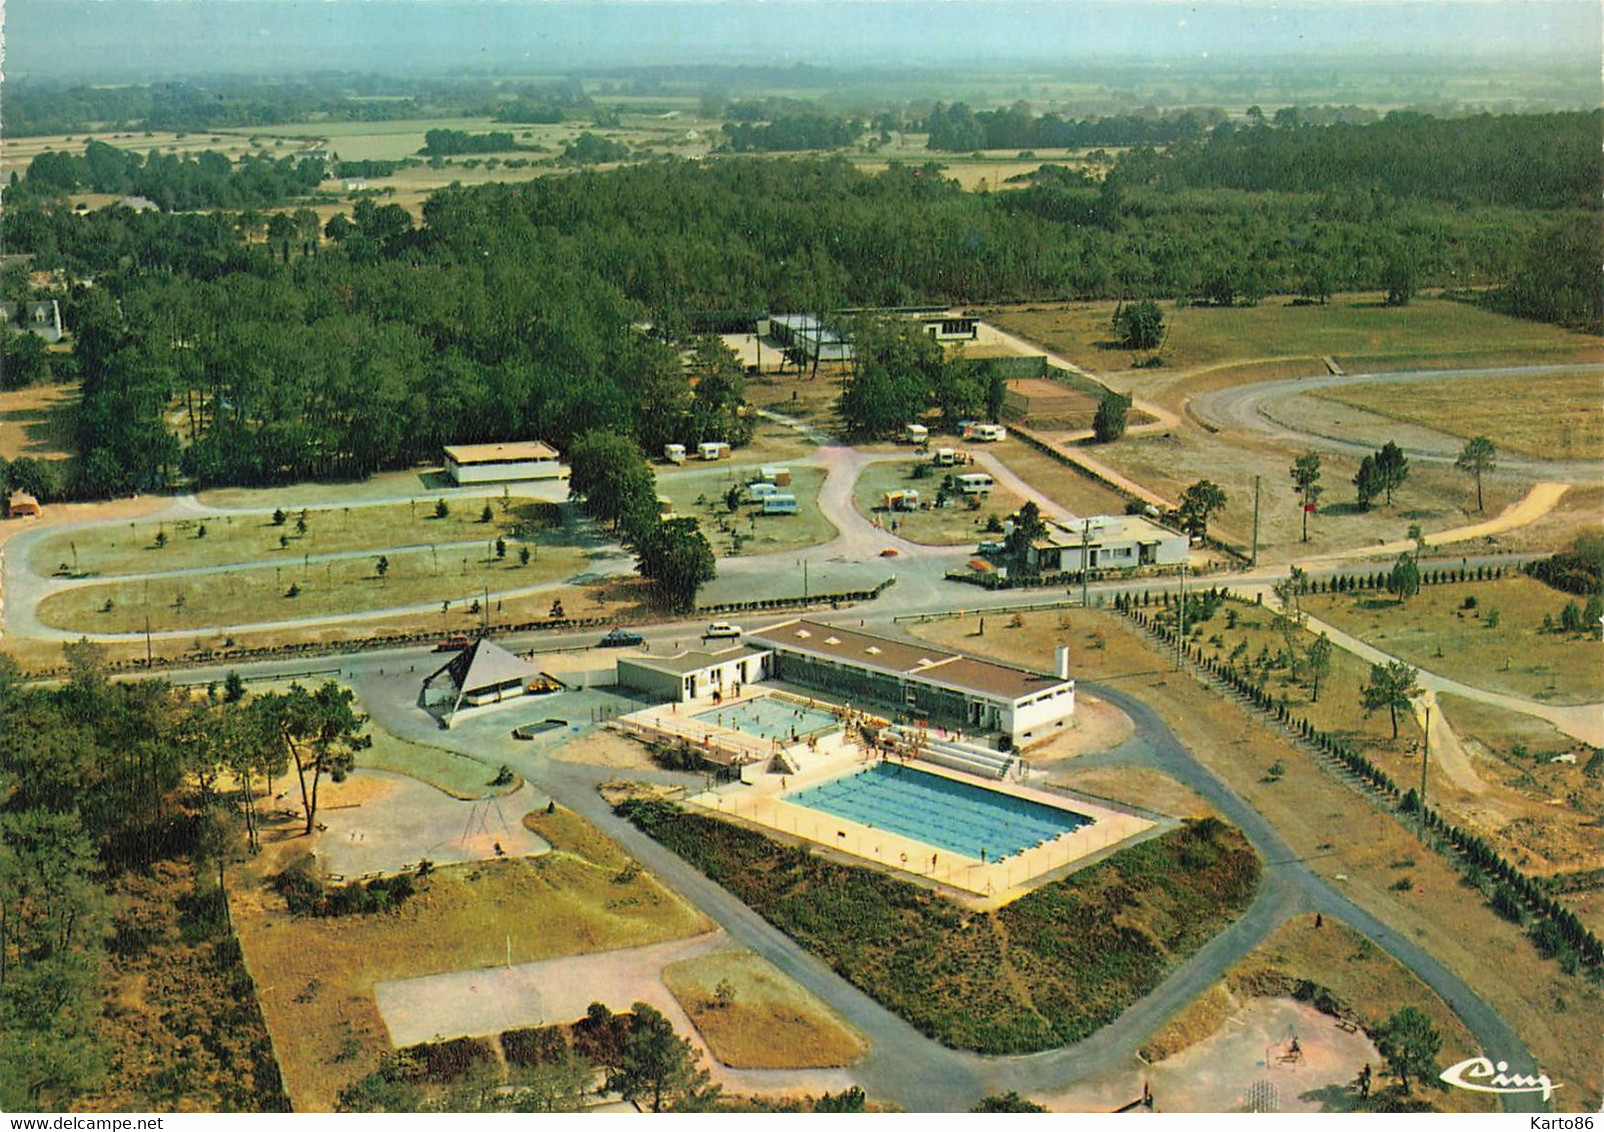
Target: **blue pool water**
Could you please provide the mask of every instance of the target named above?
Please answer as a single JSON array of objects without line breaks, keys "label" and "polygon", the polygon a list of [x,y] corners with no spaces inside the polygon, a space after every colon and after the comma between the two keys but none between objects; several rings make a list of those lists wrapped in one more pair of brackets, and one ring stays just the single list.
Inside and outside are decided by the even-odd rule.
[{"label": "blue pool water", "polygon": [[769,740],[790,741],[794,732],[798,740],[837,729],[839,724],[834,715],[824,710],[770,696],[764,696],[732,706],[719,707],[699,713],[692,718],[734,729]]},{"label": "blue pool water", "polygon": [[1092,819],[1081,814],[928,773],[907,766],[881,762],[862,771],[784,796],[799,805],[890,832],[968,857],[979,858],[984,849],[987,861],[999,860],[1091,823]]}]

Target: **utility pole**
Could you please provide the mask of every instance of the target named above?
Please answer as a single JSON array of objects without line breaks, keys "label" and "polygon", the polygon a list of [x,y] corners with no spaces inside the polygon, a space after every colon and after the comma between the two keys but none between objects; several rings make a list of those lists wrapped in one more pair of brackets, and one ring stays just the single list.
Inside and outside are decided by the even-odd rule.
[{"label": "utility pole", "polygon": [[147,648],[147,669],[151,668],[153,663],[151,629],[148,609],[145,616],[145,632]]},{"label": "utility pole", "polygon": [[1082,546],[1082,608],[1088,608],[1089,566],[1089,548],[1090,536],[1089,529],[1090,519],[1083,519]]},{"label": "utility pole", "polygon": [[1259,535],[1260,476],[1255,474],[1254,485],[1254,496],[1252,538],[1252,549],[1250,561],[1250,566],[1256,567]]},{"label": "utility pole", "polygon": [[1181,670],[1185,633],[1185,605],[1186,595],[1185,586],[1187,566],[1187,559],[1183,558],[1180,577],[1180,597],[1177,615],[1176,662],[1176,671]]}]

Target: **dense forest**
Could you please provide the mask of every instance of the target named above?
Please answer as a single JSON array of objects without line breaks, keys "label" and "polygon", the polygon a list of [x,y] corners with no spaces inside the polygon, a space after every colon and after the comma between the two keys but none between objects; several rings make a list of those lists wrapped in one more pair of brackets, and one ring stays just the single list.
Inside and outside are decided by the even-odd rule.
[{"label": "dense forest", "polygon": [[767,122],[725,122],[722,128],[726,148],[735,153],[758,152],[776,152],[836,149],[853,144],[862,130],[861,122],[816,115],[782,116]]},{"label": "dense forest", "polygon": [[[85,217],[34,198],[7,209],[0,232],[8,249],[101,281],[66,303],[83,391],[72,492],[89,496],[157,486],[181,470],[200,483],[273,481],[370,472],[434,457],[441,443],[540,435],[562,447],[589,427],[614,429],[654,452],[689,420],[689,397],[676,351],[701,311],[762,310],[826,313],[846,307],[1108,297],[1191,299],[1352,290],[1452,286],[1519,315],[1598,329],[1602,303],[1591,266],[1604,259],[1596,203],[1582,208],[1574,181],[1600,158],[1578,152],[1599,115],[1549,115],[1500,123],[1393,120],[1352,132],[1437,155],[1462,202],[1450,208],[1365,181],[1354,163],[1327,166],[1327,182],[1299,191],[1185,187],[1197,149],[1130,153],[1103,182],[1051,169],[1017,192],[967,194],[932,165],[865,173],[844,159],[664,160],[597,173],[441,190],[425,203],[421,226],[401,207],[364,201],[325,224],[326,244],[304,229],[311,213],[165,216],[109,208]],[[1498,143],[1551,154],[1513,199],[1500,163],[1455,164],[1435,139],[1460,128],[1476,131],[1491,155]],[[1348,128],[1279,129],[1241,145],[1248,168],[1259,149]]]},{"label": "dense forest", "polygon": [[283,1111],[288,1107],[253,987],[232,932],[221,883],[245,843],[220,780],[233,774],[260,787],[285,757],[266,709],[181,693],[162,681],[110,684],[95,646],[80,644],[67,646],[71,677],[60,689],[23,687],[13,661],[0,655],[0,1103],[7,1111],[54,1110],[148,1111],[190,1106],[212,1111]]}]

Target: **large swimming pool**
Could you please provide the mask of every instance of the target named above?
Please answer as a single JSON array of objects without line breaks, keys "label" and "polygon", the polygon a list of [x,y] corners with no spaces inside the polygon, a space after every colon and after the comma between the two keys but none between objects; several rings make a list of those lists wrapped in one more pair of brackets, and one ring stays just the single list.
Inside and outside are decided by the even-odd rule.
[{"label": "large swimming pool", "polygon": [[1002,859],[1087,825],[1094,820],[1084,815],[1028,799],[972,785],[898,764],[881,762],[863,770],[783,797],[795,804],[903,836],[971,858]]},{"label": "large swimming pool", "polygon": [[717,707],[693,716],[697,720],[739,730],[769,740],[788,742],[826,733],[840,727],[834,713],[774,696],[764,696],[730,706]]}]

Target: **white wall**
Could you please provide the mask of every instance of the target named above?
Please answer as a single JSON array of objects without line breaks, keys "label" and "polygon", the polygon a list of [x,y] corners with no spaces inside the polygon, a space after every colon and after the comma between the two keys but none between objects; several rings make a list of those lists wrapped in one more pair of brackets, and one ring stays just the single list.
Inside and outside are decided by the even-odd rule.
[{"label": "white wall", "polygon": [[1021,747],[1048,737],[1053,734],[1072,717],[1075,705],[1074,683],[1070,681],[1066,687],[1057,690],[1057,694],[1033,703],[1018,705],[1003,711],[1003,729],[1010,733],[1016,745]]},{"label": "white wall", "polygon": [[563,467],[558,460],[532,460],[462,465],[448,459],[445,464],[445,472],[458,484],[483,483],[560,478],[563,474]]}]

